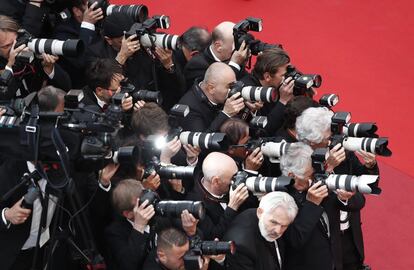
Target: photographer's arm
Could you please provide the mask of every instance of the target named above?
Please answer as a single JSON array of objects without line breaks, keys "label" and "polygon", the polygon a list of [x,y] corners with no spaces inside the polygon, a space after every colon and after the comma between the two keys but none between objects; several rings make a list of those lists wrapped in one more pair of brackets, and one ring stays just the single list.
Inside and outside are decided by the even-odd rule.
[{"label": "photographer's arm", "polygon": [[33,0],[26,4],[25,11],[22,21],[22,28],[26,29],[27,31],[33,35],[33,36],[38,37],[42,35],[42,30],[44,22],[49,18],[47,18],[48,14],[47,9],[42,6],[42,4],[44,0]]}]

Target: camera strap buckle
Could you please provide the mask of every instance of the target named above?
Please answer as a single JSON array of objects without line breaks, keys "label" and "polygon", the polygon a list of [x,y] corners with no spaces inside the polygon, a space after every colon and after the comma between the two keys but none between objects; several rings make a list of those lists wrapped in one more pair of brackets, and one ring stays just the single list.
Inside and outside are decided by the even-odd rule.
[{"label": "camera strap buckle", "polygon": [[35,126],[27,126],[29,125],[25,126],[25,131],[31,133],[36,133],[37,131],[37,127]]}]

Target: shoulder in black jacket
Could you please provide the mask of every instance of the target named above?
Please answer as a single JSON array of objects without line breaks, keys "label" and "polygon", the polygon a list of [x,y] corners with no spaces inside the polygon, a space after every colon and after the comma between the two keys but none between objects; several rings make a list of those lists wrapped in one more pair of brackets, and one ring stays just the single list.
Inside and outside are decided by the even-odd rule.
[{"label": "shoulder in black jacket", "polygon": [[[223,239],[225,241],[234,241],[236,245],[236,251],[234,255],[226,255],[226,263],[227,269],[236,270],[257,270],[280,269],[276,258],[272,249],[276,249],[274,243],[266,241],[261,235],[258,224],[258,218],[256,213],[257,209],[248,209],[237,216],[231,224]],[[283,239],[276,239],[282,260],[282,267],[284,264],[284,243]],[[288,269],[290,268],[283,267],[283,269]]]},{"label": "shoulder in black jacket", "polygon": [[217,132],[224,121],[230,118],[223,113],[221,105],[213,105],[196,82],[190,90],[180,99],[179,104],[188,105],[190,109],[189,115],[181,120],[180,124],[183,129],[187,131],[208,132]]}]

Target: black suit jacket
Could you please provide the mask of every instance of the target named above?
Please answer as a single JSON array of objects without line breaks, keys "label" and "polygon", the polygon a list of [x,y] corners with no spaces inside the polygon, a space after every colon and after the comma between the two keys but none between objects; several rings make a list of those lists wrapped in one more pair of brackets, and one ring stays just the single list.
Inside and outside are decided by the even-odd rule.
[{"label": "black suit jacket", "polygon": [[[335,193],[330,193],[328,197],[324,199],[320,206],[318,206],[306,200],[306,193],[298,193],[292,189],[288,191],[294,198],[299,208],[298,214],[294,221],[288,228],[284,236],[286,240],[286,263],[287,269],[298,270],[332,270],[334,266],[336,270],[342,270],[342,251],[340,243],[341,234],[340,230],[339,215],[339,210],[353,211],[357,211],[362,208],[365,202],[361,194],[356,194],[349,200],[347,206],[340,202]],[[329,238],[321,219],[322,211],[326,212],[329,222]]]},{"label": "black suit jacket", "polygon": [[[203,52],[196,55],[190,59],[185,66],[184,71],[183,70],[187,89],[191,87],[196,80],[202,80],[206,71],[210,65],[216,61],[213,56],[210,50],[210,46],[208,46]],[[243,66],[240,70],[236,69],[235,67],[230,65],[230,66],[236,74],[236,78],[239,79],[246,75],[246,72]]]},{"label": "black suit jacket", "polygon": [[[234,255],[226,255],[226,263],[227,269],[236,270],[259,270],[280,269],[277,257],[274,243],[266,241],[261,235],[258,224],[258,218],[256,213],[257,209],[248,209],[237,216],[231,224],[223,239],[225,241],[234,241],[236,245],[236,251]],[[283,239],[276,239],[282,260],[282,269],[290,269],[283,266],[284,264],[284,243]]]},{"label": "black suit jacket", "polygon": [[[32,215],[30,215],[26,221],[19,225],[12,225],[8,229],[1,218],[0,223],[0,244],[0,252],[1,268],[6,270],[10,268],[16,259],[22,247],[29,236],[30,232]],[[0,198],[19,183],[23,174],[28,171],[26,161],[6,160],[0,167]],[[0,212],[6,207],[11,208],[27,191],[27,187],[23,187],[18,190],[14,194],[8,201],[1,201],[0,208]]]},{"label": "black suit jacket", "polygon": [[199,86],[197,81],[190,90],[180,99],[179,104],[188,105],[190,109],[189,114],[184,118],[180,120],[180,126],[186,131],[209,132],[215,132],[219,131],[221,125],[225,121],[230,118],[222,112],[222,106],[218,105],[213,105],[207,98]]}]

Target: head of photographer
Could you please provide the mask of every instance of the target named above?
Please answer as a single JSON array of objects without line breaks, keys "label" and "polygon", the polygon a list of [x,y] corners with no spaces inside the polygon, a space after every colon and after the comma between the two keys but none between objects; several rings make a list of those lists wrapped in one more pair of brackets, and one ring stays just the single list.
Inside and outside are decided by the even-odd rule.
[{"label": "head of photographer", "polygon": [[285,245],[282,236],[286,230],[296,217],[298,209],[292,197],[288,193],[276,191],[269,193],[262,197],[258,208],[249,209],[243,212],[236,217],[231,224],[225,235],[224,240],[233,240],[236,244],[236,254],[226,256],[226,265],[232,269],[259,269],[263,270],[268,269],[285,269],[284,263],[285,259],[284,254]]},{"label": "head of photographer", "polygon": [[[2,76],[6,71],[11,75],[7,81],[1,82],[7,87],[7,91],[2,93],[3,99],[9,99],[18,96],[25,96],[32,92],[37,91],[42,87],[45,81],[47,81],[55,86],[65,90],[70,89],[71,85],[70,79],[66,72],[57,65],[58,55],[57,51],[61,51],[64,46],[64,42],[60,42],[55,40],[35,39],[26,31],[20,28],[18,24],[12,19],[4,15],[0,15],[0,69],[2,69]],[[79,50],[82,45],[78,44],[75,40],[75,47],[79,46]]]}]

